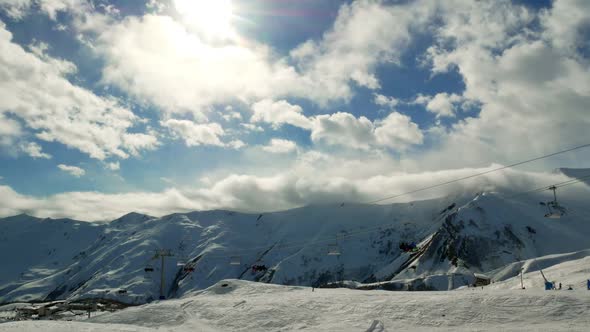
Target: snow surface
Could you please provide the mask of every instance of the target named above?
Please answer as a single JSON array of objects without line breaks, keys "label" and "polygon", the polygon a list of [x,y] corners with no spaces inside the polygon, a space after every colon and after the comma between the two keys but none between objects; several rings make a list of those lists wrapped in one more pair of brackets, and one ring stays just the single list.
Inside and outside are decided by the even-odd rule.
[{"label": "snow surface", "polygon": [[587,290],[587,282],[590,278],[590,250],[582,251],[564,254],[550,255],[529,260],[514,263],[491,273],[492,277],[495,282],[488,287],[495,289],[521,289],[520,276],[520,272],[523,268],[523,284],[526,289],[540,289],[544,287],[544,280],[540,272],[541,269],[547,279],[556,283],[557,286],[561,282],[564,290],[571,286],[574,291]]},{"label": "snow surface", "polygon": [[91,318],[88,322],[60,322],[34,321],[0,324],[0,331],[108,331],[285,331],[301,330],[322,331],[392,331],[401,330],[424,331],[438,330],[455,331],[499,330],[506,331],[587,331],[590,324],[590,291],[579,292],[563,291],[479,289],[445,292],[411,292],[363,291],[344,289],[313,289],[305,287],[283,286],[236,280],[224,280],[205,290],[191,293],[180,299],[157,302]]}]

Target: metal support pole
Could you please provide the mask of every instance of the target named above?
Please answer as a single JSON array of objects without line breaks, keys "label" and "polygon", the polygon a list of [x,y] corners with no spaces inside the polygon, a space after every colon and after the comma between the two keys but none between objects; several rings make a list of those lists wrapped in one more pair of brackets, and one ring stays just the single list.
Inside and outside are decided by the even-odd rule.
[{"label": "metal support pole", "polygon": [[521,282],[521,289],[525,289],[524,285],[523,284],[523,278],[524,268],[521,268],[520,280]]},{"label": "metal support pole", "polygon": [[165,299],[164,293],[165,283],[164,261],[164,255],[162,255],[160,256],[161,260],[161,273],[160,292],[160,299]]},{"label": "metal support pole", "polygon": [[165,299],[165,257],[170,257],[174,255],[169,251],[171,250],[157,249],[154,258],[160,258],[161,260],[161,271],[160,290],[160,294],[159,298],[160,300]]},{"label": "metal support pole", "polygon": [[556,195],[556,187],[554,186],[550,187],[549,189],[553,191],[554,197],[554,202],[557,202]]}]

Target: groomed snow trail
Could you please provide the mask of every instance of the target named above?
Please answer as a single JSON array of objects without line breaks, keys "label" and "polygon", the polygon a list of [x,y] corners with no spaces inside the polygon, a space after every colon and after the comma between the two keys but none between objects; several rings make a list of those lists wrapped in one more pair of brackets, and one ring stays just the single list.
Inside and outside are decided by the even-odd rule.
[{"label": "groomed snow trail", "polygon": [[61,322],[25,322],[1,324],[0,331],[30,331],[42,329],[46,331],[152,331],[283,331],[301,330],[320,331],[384,331],[407,330],[429,331],[433,330],[462,331],[492,330],[513,331],[587,331],[590,324],[590,290],[566,291],[470,289],[446,292],[409,292],[363,291],[343,289],[316,289],[273,285],[226,279],[203,291],[196,292],[181,299],[150,304],[96,317],[85,323]]}]

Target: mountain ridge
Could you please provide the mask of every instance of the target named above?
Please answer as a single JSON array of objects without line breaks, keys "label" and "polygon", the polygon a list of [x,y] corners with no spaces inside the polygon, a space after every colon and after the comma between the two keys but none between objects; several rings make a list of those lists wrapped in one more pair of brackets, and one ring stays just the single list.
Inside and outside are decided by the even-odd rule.
[{"label": "mountain ridge", "polygon": [[[73,246],[63,241],[68,231],[59,228],[43,230],[45,238],[32,238],[40,233],[26,233],[30,242],[43,244],[44,256],[25,264],[9,263],[7,271],[0,272],[0,302],[101,297],[129,303],[144,303],[158,298],[160,267],[161,262],[154,256],[156,248],[170,249],[175,256],[165,259],[165,296],[178,297],[188,292],[209,287],[219,280],[237,278],[278,284],[316,286],[339,280],[355,280],[366,282],[405,280],[409,283],[421,280],[431,289],[446,289],[434,277],[452,273],[463,274],[487,272],[519,260],[588,248],[584,236],[590,233],[589,209],[582,198],[563,203],[568,214],[558,221],[543,218],[545,207],[539,204],[540,196],[507,198],[495,193],[484,193],[463,201],[451,201],[447,198],[385,205],[369,205],[355,204],[311,206],[277,212],[257,214],[219,210],[169,214],[160,218],[132,212],[111,222],[98,224],[72,221],[60,222],[83,231]],[[417,242],[418,252],[403,252],[399,245],[403,242]],[[16,243],[0,243],[0,254],[13,251]],[[337,247],[340,255],[328,255],[332,246]],[[564,245],[552,245],[548,243],[551,236]],[[14,231],[5,238],[18,237],[20,233]],[[238,257],[239,265],[230,264],[233,257]],[[251,267],[257,265],[266,267],[255,272]],[[5,219],[0,219],[0,229],[4,230]],[[150,265],[152,272],[143,271]]]}]

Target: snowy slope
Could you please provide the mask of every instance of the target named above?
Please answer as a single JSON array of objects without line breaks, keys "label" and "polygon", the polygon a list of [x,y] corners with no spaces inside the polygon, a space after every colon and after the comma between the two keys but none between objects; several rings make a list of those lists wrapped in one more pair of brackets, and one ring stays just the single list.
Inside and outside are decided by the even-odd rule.
[{"label": "snowy slope", "polygon": [[[159,298],[160,260],[153,258],[156,247],[169,249],[176,255],[165,260],[165,296],[174,298],[210,286],[223,279],[240,279],[287,285],[320,285],[341,280],[355,280],[364,283],[393,280],[429,280],[430,289],[447,289],[448,274],[452,272],[468,276],[476,272],[489,272],[516,261],[545,255],[589,249],[590,210],[587,197],[569,198],[561,204],[567,208],[567,215],[559,220],[543,218],[547,208],[539,204],[543,197],[531,196],[513,198],[492,194],[480,194],[474,198],[452,199],[448,198],[400,204],[380,205],[350,205],[312,206],[286,211],[259,215],[222,211],[207,211],[171,215],[158,218],[137,214],[130,214],[102,226],[75,222],[61,222],[72,230],[45,230],[51,239],[50,246],[60,253],[59,260],[39,258],[18,261],[8,259],[8,269],[0,271],[0,302],[96,297],[115,299],[128,303],[144,303]],[[24,232],[5,219],[0,221],[0,230],[7,241],[2,243],[5,252],[38,251],[33,244],[40,241],[40,234]],[[56,267],[26,279],[19,279],[16,272],[54,263]],[[398,246],[401,241],[420,243],[418,253],[403,253]],[[64,233],[73,234],[76,227],[80,233],[75,242],[60,239]],[[327,256],[331,244],[337,244],[341,256]],[[251,272],[251,265],[266,265],[267,271]],[[187,262],[195,271],[185,271],[177,262]],[[240,256],[239,265],[229,265],[231,256]],[[22,216],[24,225],[42,221]],[[145,272],[145,266],[153,267],[154,272]],[[462,286],[460,281],[451,288]]]},{"label": "snowy slope", "polygon": [[[443,289],[447,288],[447,275],[451,272],[463,277],[454,287],[471,282],[473,273],[490,271],[517,261],[552,254],[582,250],[590,247],[590,208],[586,197],[571,198],[562,204],[567,210],[567,214],[560,219],[550,219],[544,217],[546,207],[538,203],[534,196],[514,199],[492,194],[482,194],[467,204],[448,214],[442,225],[433,235],[423,252],[416,256],[411,263],[392,275],[393,280],[419,280],[438,275],[443,279]],[[441,289],[440,279],[425,283],[431,288]],[[392,272],[387,266],[384,270]]]},{"label": "snowy slope", "polygon": [[587,282],[590,278],[590,249],[581,251],[563,254],[550,255],[528,260],[513,263],[495,271],[489,273],[495,282],[489,287],[493,289],[521,289],[520,272],[522,268],[523,272],[523,284],[526,289],[542,289],[544,286],[544,280],[540,272],[541,269],[547,279],[557,284],[562,283],[563,289],[567,289],[570,285],[575,291],[587,290]]},{"label": "snowy slope", "polygon": [[590,292],[489,290],[473,289],[449,292],[407,292],[363,291],[343,289],[316,289],[313,293],[311,288],[273,285],[236,280],[224,280],[203,291],[191,293],[181,299],[159,302],[98,316],[84,322],[56,322],[40,321],[0,324],[0,331],[106,331],[291,331],[304,329],[314,331],[469,331],[586,331],[590,325]]},{"label": "snowy slope", "polygon": [[[63,263],[68,266],[43,279],[40,287],[39,280],[26,281],[17,288],[0,293],[0,300],[9,301],[26,300],[27,288],[40,299],[91,297],[115,298],[125,302],[142,303],[158,297],[160,268],[158,260],[152,259],[155,247],[171,249],[176,256],[166,260],[166,296],[177,296],[194,289],[205,288],[224,278],[239,278],[285,284],[313,284],[345,278],[364,279],[380,266],[388,263],[399,254],[398,243],[403,236],[414,240],[428,235],[441,206],[447,204],[446,200],[430,201],[382,206],[347,205],[343,206],[315,206],[264,215],[235,213],[226,211],[212,211],[177,214],[156,218],[135,214],[128,215],[112,222],[92,241],[86,241],[88,246],[82,250],[70,250],[72,256],[77,255],[73,262],[69,256]],[[342,256],[326,256],[328,245],[339,240]],[[178,261],[194,261],[196,272],[184,273],[182,267],[177,266]],[[271,268],[265,273],[251,274],[250,266],[258,262]],[[241,265],[229,265],[230,256],[241,255]],[[148,274],[143,270],[149,263],[155,271]],[[118,294],[119,289],[126,289],[126,294]],[[64,251],[70,245],[63,242]]]},{"label": "snowy slope", "polygon": [[[3,302],[3,294],[10,293],[24,301],[39,299],[52,285],[52,276],[67,268],[71,263],[77,259],[77,255],[100,235],[103,231],[104,227],[100,225],[68,219],[42,219],[24,215],[0,219],[0,259],[3,263],[0,274],[0,303]],[[19,289],[22,284],[27,284],[26,289]]]}]

